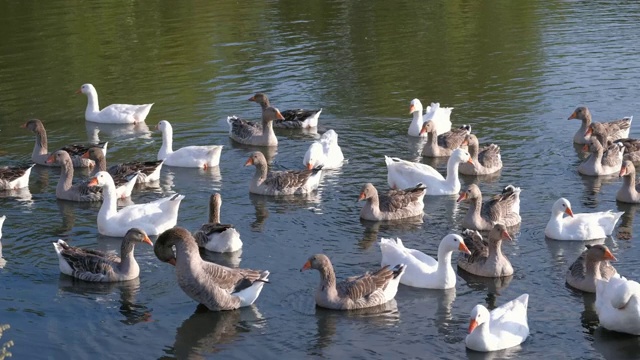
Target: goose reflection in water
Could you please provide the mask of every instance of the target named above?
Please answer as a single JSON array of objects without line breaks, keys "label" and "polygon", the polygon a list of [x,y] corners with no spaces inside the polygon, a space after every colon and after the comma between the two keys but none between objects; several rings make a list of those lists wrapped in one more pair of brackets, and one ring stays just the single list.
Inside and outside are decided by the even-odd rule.
[{"label": "goose reflection in water", "polygon": [[[477,276],[466,271],[458,267],[458,275],[465,281],[467,286],[476,291],[487,291],[489,297],[493,294],[499,296],[509,285],[513,279],[514,275],[493,278]],[[488,304],[494,308],[495,304]]]},{"label": "goose reflection in water", "polygon": [[[199,305],[194,313],[176,329],[175,341],[173,346],[169,351],[178,359],[208,358],[210,354],[214,354],[220,351],[221,345],[230,344],[240,339],[244,334],[248,334],[252,329],[263,327],[265,320],[255,305],[230,311],[209,311],[206,307]],[[248,354],[244,355],[249,358]]]},{"label": "goose reflection in water", "polygon": [[151,133],[148,126],[144,121],[136,124],[106,124],[90,122],[85,122],[85,125],[88,141],[96,144],[100,142],[100,134],[105,135],[108,139],[106,140],[117,139],[120,141],[127,139],[151,139]]},{"label": "goose reflection in water", "polygon": [[262,232],[264,224],[269,215],[270,210],[278,214],[289,214],[296,211],[303,210],[314,210],[320,203],[321,199],[321,195],[320,191],[315,191],[309,194],[305,194],[281,196],[267,196],[249,193],[249,197],[255,209],[256,220],[251,225],[252,231]]},{"label": "goose reflection in water", "polygon": [[637,211],[640,205],[636,204],[623,203],[617,200],[617,207],[618,211],[624,211],[624,213],[620,219],[620,223],[617,230],[616,237],[619,240],[631,240],[633,235],[633,221],[635,217]]},{"label": "goose reflection in water", "polygon": [[371,245],[376,243],[380,237],[396,237],[403,238],[403,235],[421,230],[424,220],[424,215],[420,215],[414,217],[397,220],[387,221],[371,221],[360,218],[360,222],[363,227],[363,237],[357,244],[363,249],[368,249]]}]

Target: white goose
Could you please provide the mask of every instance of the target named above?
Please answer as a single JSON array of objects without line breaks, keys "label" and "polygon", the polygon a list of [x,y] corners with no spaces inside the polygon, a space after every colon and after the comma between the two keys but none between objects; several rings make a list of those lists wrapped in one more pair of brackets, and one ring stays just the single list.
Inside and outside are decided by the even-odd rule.
[{"label": "white goose", "polygon": [[406,271],[400,281],[402,284],[414,287],[434,289],[446,289],[455,287],[456,281],[456,275],[451,264],[451,258],[454,251],[460,251],[470,254],[470,252],[461,236],[454,234],[449,234],[442,239],[438,248],[438,260],[417,250],[405,248],[402,242],[399,238],[395,239],[390,239],[382,238],[379,244],[381,249],[382,257],[381,266],[401,263],[406,265]]},{"label": "white goose", "polygon": [[344,160],[344,156],[340,147],[338,144],[338,135],[334,130],[330,129],[321,136],[320,140],[312,143],[305,154],[303,161],[308,170],[321,166],[324,170],[331,169],[336,169],[342,166]]},{"label": "white goose", "polygon": [[596,279],[596,294],[595,307],[599,319],[600,325],[609,330],[636,335],[640,335],[640,285],[637,281],[628,280],[623,277],[612,277],[608,281],[603,279]]},{"label": "white goose", "polygon": [[523,294],[517,298],[498,307],[489,312],[487,308],[482,305],[476,305],[471,312],[471,318],[469,328],[469,333],[465,340],[466,347],[472,350],[483,352],[487,352],[500,350],[516,346],[525,341],[529,334],[529,329],[527,317],[528,298],[529,294]]},{"label": "white goose", "polygon": [[9,166],[0,167],[0,190],[15,190],[23,188],[28,187],[30,174],[32,169],[35,164],[30,164],[28,165],[23,165],[15,166],[7,167]]},{"label": "white goose", "polygon": [[76,94],[82,93],[86,95],[88,99],[88,103],[85,113],[85,119],[90,122],[114,124],[134,124],[144,122],[153,104],[134,105],[126,104],[112,104],[100,110],[97,92],[95,88],[92,84],[83,84]]},{"label": "white goose", "polygon": [[223,145],[195,146],[186,146],[173,151],[172,145],[173,141],[173,130],[171,124],[166,120],[162,120],[157,124],[156,128],[162,132],[163,142],[157,156],[157,160],[164,160],[164,164],[169,166],[184,167],[201,168],[205,169],[219,165],[221,153]]},{"label": "white goose", "polygon": [[423,116],[423,106],[419,99],[413,99],[410,104],[410,112],[413,116],[413,120],[409,127],[408,134],[415,137],[427,137],[428,133],[421,134],[423,123],[430,121],[434,121],[436,125],[436,130],[437,134],[442,134],[451,131],[451,125],[450,116],[453,109],[452,107],[440,107],[440,103],[432,103],[427,108],[426,112]]},{"label": "white goose", "polygon": [[458,172],[459,165],[463,162],[473,163],[469,153],[465,150],[461,149],[457,149],[453,151],[447,163],[447,174],[446,178],[432,167],[428,165],[385,156],[385,160],[388,172],[388,184],[393,189],[404,189],[413,187],[420,182],[427,187],[427,195],[449,195],[456,194],[460,191],[461,185]]},{"label": "white goose", "polygon": [[[560,240],[577,240],[575,241],[601,239],[611,235],[615,225],[624,212],[614,212],[610,210],[603,212],[585,213],[573,214],[569,200],[560,197],[554,204],[551,211],[551,217],[545,229],[545,235],[551,239]],[[570,217],[563,217],[564,213]]]},{"label": "white goose", "polygon": [[148,203],[131,205],[118,210],[115,186],[111,176],[108,172],[102,171],[96,174],[96,176],[90,179],[89,185],[102,187],[104,200],[97,217],[97,224],[99,233],[103,235],[115,237],[121,237],[125,236],[127,230],[133,227],[140,228],[149,235],[157,235],[170,228],[176,225],[180,202],[185,196],[177,194]]}]

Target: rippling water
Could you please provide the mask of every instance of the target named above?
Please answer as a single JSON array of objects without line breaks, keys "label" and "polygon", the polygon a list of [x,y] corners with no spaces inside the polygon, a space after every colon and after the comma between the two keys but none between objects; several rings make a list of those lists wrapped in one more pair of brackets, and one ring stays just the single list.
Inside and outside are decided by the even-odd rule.
[{"label": "rippling water", "polygon": [[[119,250],[119,239],[98,236],[95,223],[98,207],[55,200],[58,169],[34,167],[29,190],[0,194],[2,213],[7,215],[2,238],[5,266],[0,271],[0,324],[11,324],[0,341],[13,340],[15,358],[119,358],[136,354],[143,358],[350,358],[611,358],[633,358],[640,350],[638,339],[599,330],[592,297],[571,290],[564,285],[565,271],[584,245],[546,240],[543,232],[552,203],[561,195],[570,199],[576,212],[615,209],[625,211],[620,230],[631,234],[630,241],[616,237],[605,239],[618,259],[617,271],[633,279],[640,278],[635,219],[637,207],[615,203],[619,178],[593,179],[576,174],[579,158],[570,140],[580,124],[566,119],[577,105],[588,105],[597,121],[633,115],[639,106],[637,65],[640,5],[634,2],[420,2],[354,1],[298,2],[118,1],[100,2],[55,0],[46,2],[0,2],[0,95],[0,164],[14,164],[29,159],[34,136],[18,126],[34,116],[43,120],[52,146],[84,141],[109,141],[109,161],[155,158],[162,137],[153,131],[158,120],[167,119],[174,125],[174,145],[224,144],[221,166],[207,171],[164,167],[160,184],[135,191],[132,201],[139,204],[172,193],[185,193],[178,224],[193,230],[207,219],[208,195],[216,190],[223,194],[223,221],[236,224],[246,247],[236,256],[206,254],[207,258],[235,266],[270,269],[272,281],[252,308],[222,313],[196,313],[196,304],[177,288],[172,267],[158,262],[149,246],[137,246],[136,257],[142,268],[141,278],[126,284],[86,284],[60,275],[51,242],[62,237],[74,245]],[[497,177],[462,177],[463,184],[477,182],[485,194],[494,194],[510,182],[522,188],[522,226],[515,242],[504,247],[516,271],[513,277],[497,281],[460,275],[455,290],[437,291],[400,287],[396,300],[380,308],[348,313],[316,310],[312,297],[318,274],[298,271],[309,255],[322,251],[330,256],[340,277],[375,269],[380,263],[379,237],[401,237],[407,245],[435,255],[441,237],[459,229],[467,208],[452,197],[427,197],[423,220],[393,224],[359,221],[358,192],[364,181],[386,189],[384,154],[426,162],[444,171],[447,162],[420,159],[420,140],[407,138],[409,100],[415,98],[454,107],[453,124],[470,124],[482,143],[499,143],[505,167]],[[326,172],[319,192],[308,198],[275,199],[249,195],[247,182],[255,169],[242,166],[254,148],[235,145],[227,138],[226,116],[234,114],[257,120],[261,108],[245,99],[257,91],[265,91],[280,109],[324,107],[317,132],[279,131],[279,148],[267,155],[276,169],[299,169],[308,144],[328,129],[336,129],[348,163],[340,170]],[[469,312],[476,303],[496,307],[524,292],[530,293],[529,314],[531,336],[521,347],[484,356],[464,349]],[[95,84],[102,104],[155,102],[145,127],[96,126],[83,120],[86,99],[73,92],[86,81]],[[631,137],[640,137],[637,125],[632,127]]]}]

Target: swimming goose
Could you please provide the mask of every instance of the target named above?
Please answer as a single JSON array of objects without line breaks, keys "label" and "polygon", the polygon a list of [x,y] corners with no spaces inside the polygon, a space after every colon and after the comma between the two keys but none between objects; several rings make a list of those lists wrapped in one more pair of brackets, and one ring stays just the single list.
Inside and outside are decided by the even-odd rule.
[{"label": "swimming goose", "polygon": [[627,203],[640,203],[640,184],[636,184],[636,178],[635,180],[636,172],[635,167],[631,160],[624,160],[621,167],[619,174],[620,177],[623,177],[623,183],[621,187],[616,194],[616,200]]},{"label": "swimming goose", "polygon": [[438,289],[446,289],[455,287],[456,281],[456,275],[451,264],[451,259],[453,251],[458,251],[470,253],[463,239],[459,235],[453,234],[448,234],[441,241],[438,248],[438,260],[417,250],[405,248],[400,238],[388,239],[382,238],[379,244],[381,249],[382,257],[381,263],[383,266],[399,262],[406,264],[406,272],[400,281],[404,285],[421,288]]},{"label": "swimming goose", "polygon": [[[553,205],[551,211],[551,217],[545,228],[545,235],[551,239],[560,240],[574,240],[578,241],[587,240],[602,239],[612,234],[615,225],[624,212],[614,212],[611,210],[603,212],[583,213],[573,213],[569,200],[560,197]],[[562,217],[565,213],[569,217]]]},{"label": "swimming goose", "polygon": [[315,293],[316,304],[320,307],[337,310],[353,310],[381,305],[393,299],[397,293],[398,285],[406,268],[404,264],[395,264],[392,269],[387,265],[372,273],[368,272],[362,275],[350,277],[337,283],[334,269],[328,257],[323,254],[317,254],[310,257],[305,263],[300,271],[315,269],[320,272],[320,283]]},{"label": "swimming goose", "polygon": [[529,329],[527,317],[528,298],[529,294],[523,294],[517,298],[494,309],[490,313],[487,308],[479,304],[474,307],[471,313],[471,318],[469,328],[469,333],[465,339],[465,343],[466,347],[472,350],[483,352],[487,352],[500,350],[516,346],[525,341],[529,334]]},{"label": "swimming goose", "polygon": [[491,144],[480,149],[477,137],[473,134],[468,134],[462,144],[468,146],[468,151],[474,164],[468,163],[464,163],[460,164],[459,171],[461,174],[468,175],[486,175],[494,173],[502,169],[503,165],[501,160],[500,147],[495,144]]},{"label": "swimming goose", "polygon": [[503,189],[502,193],[494,196],[489,200],[483,203],[481,191],[476,184],[471,184],[465,191],[461,192],[457,201],[467,200],[470,204],[468,211],[461,224],[464,228],[482,231],[488,231],[492,229],[495,223],[502,223],[507,227],[511,227],[520,224],[521,220],[519,213],[520,194],[521,189],[512,185],[508,185]]},{"label": "swimming goose", "polygon": [[424,197],[426,193],[426,188],[423,184],[418,184],[414,187],[403,190],[391,190],[384,194],[379,195],[374,185],[369,182],[362,186],[358,201],[367,200],[360,212],[361,219],[375,221],[394,220],[423,215],[424,203]]},{"label": "swimming goose", "polygon": [[[179,286],[189,297],[213,311],[231,310],[252,305],[259,296],[264,284],[268,281],[269,271],[234,268],[230,268],[202,260],[195,240],[189,231],[180,227],[174,227],[163,232],[158,238],[154,246],[154,251],[158,259],[171,264],[175,266],[176,277]],[[175,245],[175,254],[173,249]]]},{"label": "swimming goose", "polygon": [[127,231],[121,245],[120,256],[110,252],[103,252],[95,250],[85,249],[68,245],[65,241],[60,239],[53,244],[59,260],[59,268],[62,273],[85,281],[94,282],[113,282],[126,281],[137,278],[140,272],[140,268],[134,257],[134,248],[136,243],[146,243],[153,246],[153,244],[147,235],[142,229],[132,228]]},{"label": "swimming goose", "polygon": [[614,174],[618,172],[623,159],[624,148],[622,144],[615,143],[609,147],[606,151],[599,140],[595,137],[592,136],[588,143],[590,144],[584,146],[583,151],[587,150],[587,146],[591,154],[578,166],[578,172],[581,174],[591,176],[601,176]]},{"label": "swimming goose", "polygon": [[86,95],[88,99],[88,103],[85,113],[85,119],[90,122],[114,124],[135,124],[144,122],[153,104],[134,105],[126,104],[112,104],[100,110],[97,92],[95,88],[92,84],[83,84],[80,89],[76,91],[77,94],[82,93]]},{"label": "swimming goose", "polygon": [[439,103],[432,103],[428,106],[424,115],[422,114],[423,110],[423,106],[419,99],[413,99],[410,104],[410,110],[409,114],[413,115],[413,120],[409,127],[408,132],[409,136],[422,137],[426,137],[427,133],[421,134],[421,130],[424,122],[434,121],[436,125],[436,133],[441,134],[451,131],[451,124],[450,117],[451,113],[454,108],[450,107],[443,107],[441,108]]},{"label": "swimming goose", "polygon": [[[272,125],[276,128],[310,128],[317,127],[319,117],[322,111],[322,108],[313,110],[301,109],[285,110],[281,112],[283,119],[276,119]],[[253,101],[261,105],[263,111],[271,106],[267,95],[263,93],[257,93],[247,100]]]},{"label": "swimming goose", "polygon": [[[591,134],[592,138],[594,135],[602,145],[605,150],[604,157],[605,159],[609,154],[609,149],[613,148],[617,151],[616,144],[619,148],[621,144],[623,148],[623,160],[631,160],[636,165],[640,165],[640,139],[627,138],[617,139],[612,139],[611,135],[603,123],[595,122],[588,127],[586,134]],[[613,153],[617,155],[617,152]]]},{"label": "swimming goose", "polygon": [[[582,125],[575,134],[573,139],[574,143],[583,144],[587,144],[592,134],[587,134],[587,130],[592,122],[591,114],[587,107],[579,107],[569,116],[568,120],[574,119],[578,119],[582,121]],[[633,118],[633,116],[605,123],[602,123],[606,128],[611,137],[611,140],[615,140],[628,137],[631,124]]]},{"label": "swimming goose", "polygon": [[233,252],[241,249],[243,244],[241,240],[238,232],[232,224],[220,224],[220,210],[222,202],[220,193],[215,193],[210,196],[209,209],[209,221],[201,226],[193,235],[199,247],[205,248],[210,251],[222,253],[229,252]]},{"label": "swimming goose", "polygon": [[169,166],[199,168],[207,169],[219,165],[221,153],[223,146],[219,145],[195,146],[185,146],[174,151],[172,147],[173,139],[173,130],[171,124],[166,120],[162,120],[157,124],[156,128],[162,132],[163,143],[158,152],[157,160],[164,160],[164,164]]},{"label": "swimming goose", "polygon": [[460,149],[456,149],[452,153],[447,163],[447,174],[446,178],[429,165],[402,160],[398,158],[391,158],[385,155],[385,161],[387,166],[388,174],[387,178],[389,186],[393,189],[400,189],[412,187],[419,183],[423,184],[427,187],[429,195],[450,195],[459,192],[461,185],[458,173],[459,164],[463,162],[472,162],[469,154],[466,150]]},{"label": "swimming goose", "polygon": [[471,131],[471,125],[463,125],[459,128],[442,134],[437,133],[436,126],[433,121],[428,121],[423,123],[420,135],[427,133],[427,140],[422,150],[421,155],[427,157],[443,157],[450,156],[454,150],[460,147],[466,150],[466,146],[463,146],[463,142],[465,138]]},{"label": "swimming goose", "polygon": [[586,249],[581,254],[573,263],[569,268],[566,274],[566,283],[572,287],[585,292],[596,293],[596,279],[603,279],[607,280],[617,275],[616,269],[610,264],[610,260],[615,261],[617,260],[610,251],[606,245],[585,245]]},{"label": "swimming goose", "polygon": [[[38,119],[31,119],[21,126],[35,133],[35,143],[31,158],[34,163],[47,166],[52,166],[52,164],[46,162],[49,157],[47,135],[43,123]],[[89,145],[74,144],[65,146],[60,149],[66,151],[71,157],[72,163],[74,167],[92,167],[95,165],[94,161],[87,159],[82,159],[81,156],[91,147],[97,146],[95,145]],[[103,151],[106,155],[107,147],[107,142],[97,144]]]},{"label": "swimming goose", "polygon": [[12,166],[8,166],[0,167],[0,190],[15,190],[23,188],[28,187],[29,183],[29,177],[32,169],[35,164],[29,164],[31,165]]},{"label": "swimming goose", "polygon": [[242,144],[260,146],[278,146],[278,141],[273,129],[273,122],[277,120],[284,120],[284,118],[277,108],[268,107],[262,111],[262,124],[260,124],[244,120],[236,116],[231,116],[226,119],[229,125],[229,137],[233,140]]},{"label": "swimming goose", "polygon": [[608,280],[600,279],[596,279],[596,295],[595,306],[600,325],[608,330],[636,335],[640,335],[640,284],[635,281],[629,280],[624,277],[618,277],[614,276]]},{"label": "swimming goose", "polygon": [[481,234],[475,230],[466,229],[463,233],[465,243],[471,252],[471,255],[463,255],[458,257],[458,266],[466,271],[475,275],[486,277],[500,277],[513,275],[514,271],[510,262],[501,250],[502,240],[513,241],[506,228],[503,224],[496,223],[490,231],[488,237],[488,241],[483,241]]},{"label": "swimming goose", "polygon": [[340,168],[343,164],[344,160],[344,156],[340,147],[338,144],[338,135],[334,130],[330,129],[321,136],[320,140],[312,143],[305,154],[303,161],[303,163],[308,170],[321,166],[324,170]]},{"label": "swimming goose", "polygon": [[89,186],[87,181],[83,181],[73,184],[73,179],[74,169],[69,154],[63,150],[58,150],[49,156],[47,163],[60,165],[61,171],[59,180],[56,189],[56,198],[64,200],[83,202],[101,201],[103,197],[99,188]]},{"label": "swimming goose", "polygon": [[167,229],[176,225],[180,203],[184,196],[177,194],[148,203],[129,205],[118,210],[114,183],[111,175],[107,172],[101,171],[90,179],[89,186],[97,186],[102,188],[104,200],[97,217],[97,222],[98,232],[103,235],[115,237],[121,237],[125,235],[125,229],[132,227],[136,227],[142,229],[149,235],[157,235]]},{"label": "swimming goose", "polygon": [[163,160],[140,162],[130,162],[113,165],[107,169],[106,159],[101,149],[94,147],[88,150],[82,157],[95,161],[96,165],[91,171],[90,176],[95,176],[96,173],[100,171],[107,171],[111,174],[115,182],[117,177],[130,177],[133,173],[138,173],[137,183],[145,183],[159,181]]},{"label": "swimming goose", "polygon": [[256,169],[254,176],[250,181],[249,188],[250,193],[273,196],[299,194],[308,194],[318,188],[321,176],[321,168],[315,168],[311,170],[303,170],[297,171],[293,170],[281,171],[269,171],[266,159],[260,151],[255,151],[246,161],[245,166],[255,165]]}]

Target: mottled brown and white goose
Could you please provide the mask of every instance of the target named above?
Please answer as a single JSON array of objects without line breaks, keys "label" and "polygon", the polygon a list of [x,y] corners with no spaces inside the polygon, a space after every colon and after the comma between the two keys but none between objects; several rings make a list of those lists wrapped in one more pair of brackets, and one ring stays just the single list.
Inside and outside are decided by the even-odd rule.
[{"label": "mottled brown and white goose", "polygon": [[321,167],[308,170],[269,171],[266,159],[260,151],[255,151],[246,161],[245,166],[255,165],[256,169],[254,176],[250,181],[249,191],[255,194],[275,196],[281,195],[308,194],[318,188],[321,176]]},{"label": "mottled brown and white goose", "polygon": [[487,231],[491,230],[495,223],[501,223],[508,227],[511,227],[520,224],[521,220],[519,213],[519,205],[520,201],[519,197],[521,189],[510,185],[506,186],[500,194],[494,196],[489,200],[483,203],[481,191],[476,184],[471,184],[465,191],[461,192],[457,201],[467,200],[470,204],[468,211],[463,220],[462,225],[465,228],[474,230]]},{"label": "mottled brown and white goose", "polygon": [[429,157],[443,157],[450,156],[454,150],[460,147],[466,150],[466,146],[462,146],[465,138],[471,131],[471,125],[464,125],[457,129],[446,132],[442,134],[438,134],[436,130],[436,124],[432,121],[428,121],[423,124],[419,135],[427,134],[427,140],[421,152],[422,156]]},{"label": "mottled brown and white goose", "polygon": [[56,252],[59,260],[59,266],[62,273],[85,281],[96,282],[112,282],[125,281],[137,278],[140,271],[139,266],[134,257],[134,248],[136,243],[146,243],[153,246],[153,244],[147,235],[143,230],[136,228],[130,228],[122,241],[120,256],[110,252],[104,252],[76,247],[71,246],[61,239],[53,243]]},{"label": "mottled brown and white goose", "polygon": [[260,124],[244,120],[234,115],[226,118],[230,128],[229,131],[229,137],[235,141],[243,144],[259,146],[278,146],[278,141],[273,129],[273,122],[277,120],[283,120],[284,118],[277,108],[269,107],[262,111],[262,124]]},{"label": "mottled brown and white goose", "polygon": [[481,235],[478,231],[468,229],[463,232],[464,241],[471,252],[471,254],[462,253],[458,259],[458,266],[466,271],[475,275],[486,277],[500,277],[513,275],[514,271],[510,262],[502,252],[501,248],[503,240],[512,240],[504,224],[496,223],[490,231],[488,237],[488,241],[484,241]]},{"label": "mottled brown and white goose", "polygon": [[625,160],[622,164],[619,174],[620,177],[623,177],[623,183],[621,187],[616,194],[616,200],[627,203],[640,203],[640,184],[636,184],[636,172],[634,164],[629,160]]},{"label": "mottled brown and white goose", "polygon": [[9,166],[0,167],[0,190],[15,190],[23,188],[28,187],[29,181],[30,173],[32,169],[35,164],[29,164],[31,165]]},{"label": "mottled brown and white goose", "polygon": [[229,252],[233,252],[241,249],[243,244],[240,238],[239,233],[232,224],[224,224],[220,223],[220,212],[222,201],[220,193],[215,193],[210,196],[209,209],[209,221],[201,226],[193,235],[199,247],[212,251],[222,253]]},{"label": "mottled brown and white goose", "polygon": [[[578,119],[582,121],[582,125],[575,134],[573,139],[574,143],[583,144],[587,144],[591,136],[587,131],[592,122],[591,114],[587,107],[577,107],[567,120]],[[615,140],[628,137],[631,124],[633,117],[631,116],[619,120],[615,120],[610,122],[602,123],[606,128],[611,137],[611,140]]]},{"label": "mottled brown and white goose", "polygon": [[473,163],[461,163],[459,167],[459,173],[467,175],[486,175],[494,173],[500,170],[503,166],[500,153],[500,147],[494,143],[484,147],[480,150],[478,138],[473,134],[467,134],[461,145],[468,145],[468,151],[472,159]]},{"label": "mottled brown and white goose", "polygon": [[417,184],[417,186],[403,190],[391,190],[384,194],[379,194],[372,183],[367,183],[362,186],[358,201],[365,200],[367,201],[361,210],[360,215],[362,219],[374,221],[394,220],[407,218],[422,215],[424,207],[424,197],[426,193],[426,187],[421,184]]},{"label": "mottled brown and white goose", "polygon": [[74,170],[70,156],[65,150],[58,150],[49,156],[47,160],[47,164],[59,164],[61,170],[60,177],[56,189],[56,198],[64,200],[83,202],[101,201],[103,198],[102,193],[100,188],[93,187],[89,186],[87,181],[83,181],[73,184],[73,178]]},{"label": "mottled brown and white goose", "polygon": [[[188,230],[180,227],[175,227],[162,233],[158,238],[154,246],[154,251],[158,259],[171,264],[175,266],[177,282],[180,287],[189,297],[213,311],[230,310],[248,306],[254,303],[260,294],[264,284],[268,281],[269,271],[234,268],[230,268],[205,261],[201,258],[196,241]],[[175,245],[175,254],[173,249]]]},{"label": "mottled brown and white goose", "polygon": [[[276,119],[272,125],[276,128],[288,128],[292,129],[299,128],[310,128],[317,127],[319,117],[323,108],[310,110],[308,109],[299,109],[285,110],[281,112],[283,119]],[[271,106],[267,95],[263,93],[257,93],[247,100],[259,103],[263,111],[264,111]]]},{"label": "mottled brown and white goose", "polygon": [[615,268],[611,265],[609,261],[617,261],[606,245],[585,245],[586,249],[581,254],[573,263],[569,268],[566,274],[566,283],[572,287],[585,292],[596,293],[596,279],[601,279],[608,280],[614,276],[618,276]]},{"label": "mottled brown and white goose", "polygon": [[143,162],[142,161],[130,162],[113,165],[107,168],[107,163],[103,152],[100,148],[94,147],[88,150],[82,157],[91,159],[97,164],[91,171],[90,176],[94,176],[100,171],[106,171],[110,173],[114,179],[121,177],[128,178],[134,173],[138,173],[137,183],[147,183],[159,180],[162,166],[164,160],[147,161]]},{"label": "mottled brown and white goose", "polygon": [[362,275],[350,277],[337,283],[334,269],[328,257],[323,254],[317,254],[310,257],[305,263],[300,271],[315,269],[320,272],[320,282],[315,293],[316,304],[320,307],[337,310],[350,310],[371,307],[383,304],[391,300],[395,297],[400,280],[406,268],[404,264],[395,265],[393,269],[388,265],[372,273],[368,272]]},{"label": "mottled brown and white goose", "polygon": [[[42,121],[38,119],[31,119],[21,126],[31,131],[35,134],[35,143],[31,158],[34,163],[47,166],[52,166],[52,163],[47,163],[47,159],[49,158],[47,134]],[[106,155],[107,147],[107,142],[92,145],[74,144],[65,146],[60,149],[66,151],[70,156],[74,167],[93,167],[95,164],[93,160],[80,158],[90,147],[99,146]]]},{"label": "mottled brown and white goose", "polygon": [[614,150],[613,154],[618,155],[617,151],[616,144],[619,148],[621,144],[623,148],[623,159],[632,161],[636,165],[640,165],[640,139],[629,138],[613,139],[610,132],[605,125],[605,123],[593,122],[588,128],[586,134],[591,134],[592,138],[594,135],[602,145],[605,151],[603,158],[606,159],[611,151],[610,148]]},{"label": "mottled brown and white goose", "polygon": [[589,150],[590,154],[578,167],[578,172],[581,174],[591,176],[601,176],[614,174],[618,172],[622,163],[624,147],[618,143],[613,143],[606,151],[601,142],[595,137],[593,135],[589,141],[589,144],[584,146],[583,150]]}]

